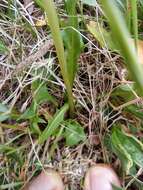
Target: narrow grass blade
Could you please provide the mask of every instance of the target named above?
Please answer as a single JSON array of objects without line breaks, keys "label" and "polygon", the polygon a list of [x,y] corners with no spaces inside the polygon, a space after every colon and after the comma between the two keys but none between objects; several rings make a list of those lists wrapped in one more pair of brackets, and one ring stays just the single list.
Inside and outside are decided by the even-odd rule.
[{"label": "narrow grass blade", "polygon": [[114,41],[118,42],[118,46],[121,51],[122,56],[125,58],[126,64],[130,72],[132,77],[135,81],[137,85],[138,89],[138,91],[143,97],[143,69],[137,58],[137,54],[134,47],[130,42],[130,36],[128,31],[124,20],[120,12],[115,3],[115,1],[111,0],[101,0],[102,6],[103,4],[103,9],[106,15],[110,25],[114,39]]},{"label": "narrow grass blade", "polygon": [[66,104],[57,112],[49,123],[48,125],[42,133],[39,138],[39,143],[44,143],[44,141],[48,139],[52,134],[53,136],[53,134],[58,127],[59,127],[60,123],[64,120],[64,116],[69,107],[68,104]]}]

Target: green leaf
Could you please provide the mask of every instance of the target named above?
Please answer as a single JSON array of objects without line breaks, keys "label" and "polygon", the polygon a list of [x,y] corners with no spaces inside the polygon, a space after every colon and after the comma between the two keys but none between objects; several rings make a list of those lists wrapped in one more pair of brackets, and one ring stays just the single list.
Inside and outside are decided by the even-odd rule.
[{"label": "green leaf", "polygon": [[5,113],[1,114],[0,115],[0,122],[2,122],[10,118],[10,115],[8,114],[3,114]]},{"label": "green leaf", "polygon": [[123,166],[127,173],[129,173],[131,168],[135,166],[136,165],[140,166],[138,167],[143,167],[143,145],[138,139],[131,135],[126,133],[117,126],[114,126],[111,138],[112,146],[113,146],[113,150],[117,155],[122,162]]},{"label": "green leaf", "polygon": [[136,50],[134,44],[131,44],[130,41],[131,37],[127,28],[125,20],[118,7],[116,2],[113,0],[101,0],[102,7],[107,18],[111,29],[113,38],[112,37],[113,42],[118,44],[117,47],[117,49],[119,49],[121,53],[121,54],[125,60],[126,65],[131,74],[132,77],[136,83],[138,92],[142,97],[143,95],[143,77],[142,72],[143,74],[143,68],[141,64],[139,62]]},{"label": "green leaf", "polygon": [[34,131],[32,132],[40,135],[41,133],[41,131],[38,124],[39,123],[39,119],[40,118],[36,117],[31,121],[31,126],[30,126],[32,131]]},{"label": "green leaf", "polygon": [[66,129],[65,131],[66,145],[68,146],[72,146],[76,145],[80,142],[85,140],[86,138],[85,131],[84,133],[84,128],[77,122],[73,120],[68,120],[70,121],[66,121],[65,124]]},{"label": "green leaf", "polygon": [[44,9],[44,3],[40,0],[35,0],[35,1],[39,7],[40,7]]},{"label": "green leaf", "polygon": [[64,116],[69,107],[69,106],[70,105],[66,104],[59,110],[58,111],[49,122],[49,123],[45,129],[39,137],[39,143],[44,143],[44,141],[45,141],[51,136],[52,136],[55,131],[59,126],[64,119]]},{"label": "green leaf", "polygon": [[6,105],[5,105],[1,103],[0,104],[0,112],[2,112],[3,113],[8,111],[9,110]]},{"label": "green leaf", "polygon": [[[134,85],[128,85],[124,84],[126,85],[121,85],[115,88],[112,93],[111,96],[112,100],[110,100],[114,103],[116,103],[119,99],[119,102],[121,98],[122,104],[123,104],[130,101],[134,100],[136,97],[134,93],[133,94],[134,90],[135,92]],[[132,114],[134,118],[134,116],[135,116],[141,119],[143,119],[143,113],[142,111],[143,107],[140,103],[140,105],[131,105],[127,106],[122,110],[126,113],[127,112]]]},{"label": "green leaf", "polygon": [[112,97],[117,96],[119,96],[123,98],[127,101],[131,100],[131,99],[135,98],[135,96],[133,92],[135,91],[133,90],[135,90],[133,85],[122,84],[124,85],[120,85],[115,88],[112,93]]},{"label": "green leaf", "polygon": [[[71,81],[69,76],[69,72],[67,68],[67,65],[65,55],[64,47],[62,38],[59,24],[59,20],[58,18],[56,9],[55,4],[53,0],[35,0],[44,10],[46,13],[46,18],[48,19],[48,23],[50,27],[51,31],[51,33],[56,50],[57,55],[60,66],[61,72],[63,77],[67,92],[68,100],[70,111],[70,115],[73,115],[74,109],[74,101],[72,91]],[[72,7],[72,4],[71,5]]]},{"label": "green leaf", "polygon": [[8,52],[8,49],[4,43],[0,40],[0,53],[3,53]]},{"label": "green leaf", "polygon": [[125,112],[129,112],[130,113],[134,116],[139,117],[137,118],[143,119],[143,112],[142,111],[143,107],[140,105],[130,105],[124,108],[124,110]]},{"label": "green leaf", "polygon": [[77,69],[77,62],[80,54],[83,48],[83,43],[81,35],[75,30],[78,30],[79,26],[78,25],[78,18],[76,8],[77,0],[66,0],[65,3],[66,11],[67,9],[68,19],[67,26],[68,26],[63,32],[63,39],[66,49],[66,54],[67,68],[71,85],[72,87],[73,85],[73,83]]},{"label": "green leaf", "polygon": [[26,109],[26,111],[22,114],[18,120],[23,119],[30,119],[34,118],[37,114],[37,104],[33,102],[30,107]]},{"label": "green leaf", "polygon": [[34,95],[33,96],[34,101],[39,105],[40,104],[45,102],[46,101],[52,102],[54,105],[57,105],[57,103],[54,97],[50,95],[47,88],[46,83],[39,80],[37,80],[33,82],[32,85],[32,90]]},{"label": "green leaf", "polygon": [[0,122],[2,122],[8,119],[9,117],[10,119],[10,115],[9,110],[7,106],[1,103],[0,104]]},{"label": "green leaf", "polygon": [[93,21],[90,21],[88,25],[87,24],[87,28],[89,31],[96,39],[99,43],[101,47],[105,47],[113,51],[117,51],[115,44],[116,43],[113,43],[112,37],[110,32],[106,31],[101,24]]}]

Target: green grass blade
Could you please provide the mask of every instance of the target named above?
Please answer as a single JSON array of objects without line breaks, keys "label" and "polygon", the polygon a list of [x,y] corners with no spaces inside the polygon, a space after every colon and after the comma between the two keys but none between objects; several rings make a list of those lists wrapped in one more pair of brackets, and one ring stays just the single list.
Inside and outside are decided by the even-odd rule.
[{"label": "green grass blade", "polygon": [[60,123],[64,120],[64,116],[69,107],[68,104],[65,104],[54,116],[52,120],[50,121],[48,125],[42,133],[39,138],[39,143],[42,143],[46,140],[52,135],[53,135],[53,134],[58,127],[59,127]]},{"label": "green grass blade", "polygon": [[70,110],[71,115],[73,114],[74,110],[74,104],[72,92],[72,87],[70,82],[69,75],[67,68],[67,64],[66,62],[64,48],[62,39],[59,24],[58,17],[57,15],[55,6],[53,0],[36,0],[36,1],[45,11],[47,16],[49,27],[50,25],[51,32],[54,42],[56,49],[57,55],[59,62],[62,74],[65,84],[68,96],[68,98]]},{"label": "green grass blade", "polygon": [[108,19],[112,31],[113,37],[114,35],[114,40],[118,42],[118,46],[121,51],[122,56],[125,58],[126,64],[130,72],[132,77],[135,81],[137,85],[138,89],[138,93],[139,91],[140,95],[143,95],[143,69],[141,65],[138,60],[136,52],[134,47],[131,43],[130,40],[130,36],[123,18],[120,12],[115,3],[115,1],[111,0],[101,0],[102,6],[103,4],[103,9]]},{"label": "green grass blade", "polygon": [[135,45],[137,49],[138,34],[138,24],[137,9],[137,0],[132,0],[134,1],[130,0],[131,6],[132,21],[132,29],[135,41]]}]

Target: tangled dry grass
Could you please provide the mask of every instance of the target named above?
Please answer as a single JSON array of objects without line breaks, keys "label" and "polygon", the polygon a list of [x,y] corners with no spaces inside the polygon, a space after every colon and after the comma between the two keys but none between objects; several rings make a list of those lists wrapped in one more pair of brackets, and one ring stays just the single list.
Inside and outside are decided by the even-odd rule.
[{"label": "tangled dry grass", "polygon": [[[105,145],[105,136],[108,143],[108,136],[110,136],[110,128],[116,121],[121,120],[125,122],[127,120],[120,110],[108,109],[111,105],[110,96],[114,88],[119,85],[127,82],[125,79],[126,71],[122,65],[122,61],[119,56],[101,47],[85,29],[81,33],[85,41],[85,50],[81,55],[78,62],[78,72],[74,84],[73,92],[76,103],[76,112],[75,116],[76,120],[80,122],[85,129],[87,136],[86,141],[73,148],[64,146],[64,142],[58,137],[55,139],[50,139],[43,145],[37,145],[36,140],[37,137],[31,133],[28,121],[23,121],[19,122],[12,120],[4,123],[0,123],[0,141],[3,146],[0,146],[0,181],[1,189],[18,189],[28,181],[42,169],[49,167],[58,170],[62,175],[65,183],[69,189],[78,189],[82,188],[82,179],[88,167],[94,163],[111,163],[119,174],[120,169],[120,165],[119,161],[115,156]],[[39,8],[35,5],[33,1],[25,5],[23,1],[18,0],[12,1],[1,0],[0,5],[1,12],[0,15],[0,32],[1,38],[8,48],[8,52],[0,54],[0,101],[9,105],[10,109],[13,109],[15,115],[19,115],[23,113],[30,104],[32,99],[31,84],[38,79],[43,79],[47,84],[49,91],[57,100],[59,107],[63,104],[65,88],[59,69],[54,46],[50,36],[48,26],[35,26],[40,20],[44,20],[44,15]],[[85,21],[92,20],[94,15],[97,22],[101,11],[98,5],[90,11],[87,7],[84,7],[84,17]],[[48,103],[40,106],[41,110],[53,114],[55,110],[54,106]],[[60,17],[64,19],[66,15],[63,9],[63,2],[58,0],[57,6]],[[60,141],[56,146],[56,151],[53,151],[53,143]]]}]

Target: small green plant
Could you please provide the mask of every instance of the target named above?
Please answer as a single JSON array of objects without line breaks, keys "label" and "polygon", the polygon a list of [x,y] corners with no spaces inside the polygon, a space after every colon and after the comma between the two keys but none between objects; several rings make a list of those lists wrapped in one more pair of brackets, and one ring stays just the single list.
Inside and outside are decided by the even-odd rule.
[{"label": "small green plant", "polygon": [[[74,103],[72,91],[73,82],[75,74],[76,68],[76,63],[80,49],[79,44],[80,46],[79,39],[79,34],[78,34],[72,29],[67,28],[66,32],[66,36],[68,40],[66,41],[67,53],[67,57],[65,54],[63,42],[60,29],[58,17],[57,15],[55,6],[53,0],[45,0],[39,1],[41,0],[36,0],[36,1],[44,10],[46,12],[47,20],[51,30],[51,32],[56,49],[57,55],[59,62],[61,70],[62,75],[64,80],[68,96],[69,106],[70,110],[70,114],[72,117],[74,110]],[[71,27],[75,27],[77,30],[77,24],[78,24],[76,16],[75,17],[76,11],[75,7],[76,5],[76,1],[70,2],[72,1],[68,0],[66,2],[67,11],[69,15],[69,26]],[[72,5],[71,9],[68,5]]]},{"label": "small green plant", "polygon": [[[49,120],[48,124],[45,129],[41,134],[39,137],[39,143],[44,143],[47,139],[51,137],[51,136],[60,137],[64,138],[66,141],[66,145],[68,146],[72,146],[76,145],[80,142],[85,140],[86,139],[86,135],[85,135],[83,127],[77,122],[73,120],[65,120],[64,118],[65,114],[67,111],[69,107],[68,104],[65,104],[64,106],[57,111],[53,117]],[[62,126],[64,127],[59,127]]]},{"label": "small green plant", "polygon": [[46,140],[53,135],[59,126],[60,126],[61,122],[63,122],[65,114],[67,111],[69,107],[68,104],[66,104],[59,110],[58,110],[51,120],[49,120],[47,127],[45,129],[39,137],[39,143],[42,143],[46,141],[44,140]]}]

